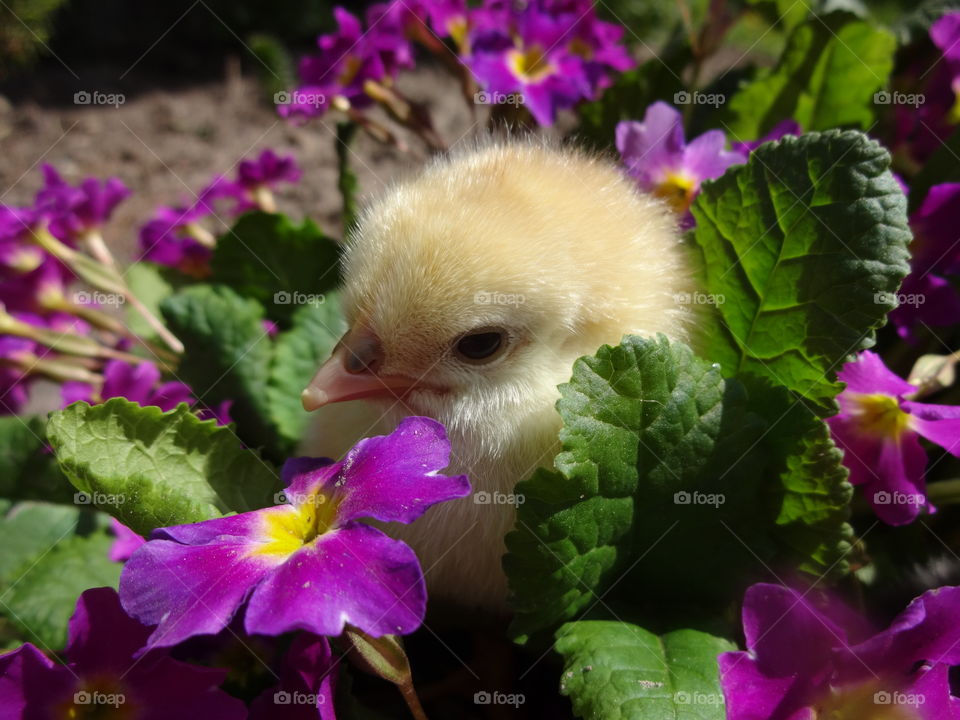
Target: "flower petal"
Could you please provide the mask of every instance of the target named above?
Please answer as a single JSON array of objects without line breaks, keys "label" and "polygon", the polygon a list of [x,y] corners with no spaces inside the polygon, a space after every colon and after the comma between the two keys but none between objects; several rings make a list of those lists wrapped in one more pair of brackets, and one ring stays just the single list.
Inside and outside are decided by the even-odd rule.
[{"label": "flower petal", "polygon": [[221,544],[190,546],[171,541],[154,539],[145,544],[128,561],[121,576],[120,595],[123,607],[131,615],[147,625],[157,625],[147,644],[148,648],[174,645],[194,635],[215,634],[227,625],[252,588],[277,565],[278,557],[262,554],[251,554],[249,548],[238,542]]},{"label": "flower petal", "polygon": [[107,587],[85,590],[78,599],[75,611],[68,624],[68,640],[64,653],[71,663],[81,666],[85,671],[114,671],[124,676],[131,665],[130,658],[143,647],[150,633],[148,628],[127,615],[122,608],[116,591]]},{"label": "flower petal", "polygon": [[807,706],[811,698],[811,689],[795,676],[767,677],[758,670],[756,660],[747,652],[728,652],[719,655],[718,660],[727,720],[807,720],[814,719],[813,711]]},{"label": "flower petal", "polygon": [[856,360],[845,364],[843,368],[838,374],[838,379],[847,384],[846,391],[867,394],[885,394],[895,397],[915,392],[916,388],[902,379],[886,367],[879,355],[870,351],[863,351],[858,355]]},{"label": "flower petal", "polygon": [[245,628],[248,633],[275,635],[299,629],[321,635],[338,636],[347,622],[373,636],[410,633],[421,625],[426,603],[426,592],[421,570],[415,554],[402,542],[389,538],[378,530],[361,524],[352,525],[321,535],[312,543],[299,550],[267,577],[255,590],[249,601],[245,617]]},{"label": "flower petal", "polygon": [[[57,705],[69,701],[72,697],[76,681],[70,670],[51,661],[32,644],[28,643],[14,651],[0,656],[0,707],[8,718],[44,718],[49,714],[38,712],[42,709],[50,710]],[[26,710],[33,710],[29,715]]]},{"label": "flower petal", "polygon": [[[249,720],[331,720],[335,720],[333,699],[335,695],[337,677],[336,664],[327,638],[303,633],[294,639],[280,669],[280,685],[267,690],[252,703]],[[311,699],[315,702],[293,702]]]},{"label": "flower petal", "polygon": [[893,439],[882,441],[876,466],[870,470],[874,478],[865,484],[864,491],[867,499],[880,519],[890,525],[903,525],[912,522],[927,504],[923,476],[927,461],[926,454],[914,433],[905,433],[897,440]]}]

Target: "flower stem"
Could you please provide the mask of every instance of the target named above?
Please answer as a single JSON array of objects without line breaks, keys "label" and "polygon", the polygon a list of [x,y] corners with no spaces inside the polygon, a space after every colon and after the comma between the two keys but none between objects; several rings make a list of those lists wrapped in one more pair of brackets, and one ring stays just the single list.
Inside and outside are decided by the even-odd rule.
[{"label": "flower stem", "polygon": [[929,501],[936,506],[953,505],[960,504],[960,479],[950,479],[931,483],[927,488],[927,496]]},{"label": "flower stem", "polygon": [[411,680],[397,686],[399,689],[411,713],[416,720],[428,720],[428,719],[421,705]]}]

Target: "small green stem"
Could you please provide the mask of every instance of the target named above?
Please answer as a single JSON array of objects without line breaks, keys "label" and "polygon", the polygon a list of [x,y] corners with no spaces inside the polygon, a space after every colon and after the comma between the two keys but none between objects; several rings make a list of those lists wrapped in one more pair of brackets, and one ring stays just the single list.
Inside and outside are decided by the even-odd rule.
[{"label": "small green stem", "polygon": [[953,505],[960,504],[960,479],[951,479],[932,483],[927,488],[927,496],[929,501],[936,506]]},{"label": "small green stem", "polygon": [[397,685],[409,709],[415,720],[428,720],[428,719],[421,705],[418,697],[411,681]]}]

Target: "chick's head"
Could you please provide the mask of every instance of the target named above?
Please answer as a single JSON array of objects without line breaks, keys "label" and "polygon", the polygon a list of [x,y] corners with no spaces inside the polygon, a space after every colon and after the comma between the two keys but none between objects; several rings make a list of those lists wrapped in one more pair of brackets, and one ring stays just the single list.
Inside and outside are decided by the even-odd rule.
[{"label": "chick's head", "polygon": [[402,182],[366,209],[347,247],[344,259],[344,304],[350,329],[303,395],[307,409],[342,400],[368,398],[395,406],[400,413],[429,415],[443,422],[452,433],[478,434],[489,439],[490,449],[502,448],[532,416],[556,417],[557,385],[569,379],[575,358],[592,353],[603,343],[618,343],[624,333],[651,335],[661,332],[675,339],[688,339],[692,311],[676,298],[692,290],[690,266],[670,212],[656,200],[640,194],[613,164],[578,152],[528,144],[502,144],[483,147],[435,162],[416,178]]}]

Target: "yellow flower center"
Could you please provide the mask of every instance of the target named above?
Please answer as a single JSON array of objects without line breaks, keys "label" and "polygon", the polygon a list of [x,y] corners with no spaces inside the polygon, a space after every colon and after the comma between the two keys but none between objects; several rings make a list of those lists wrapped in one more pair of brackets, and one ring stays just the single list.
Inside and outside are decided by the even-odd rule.
[{"label": "yellow flower center", "polygon": [[555,68],[546,60],[544,52],[540,46],[535,45],[525,50],[514,49],[508,52],[507,62],[508,66],[515,76],[527,82],[536,82],[541,81],[555,72]]},{"label": "yellow flower center", "polygon": [[692,203],[696,193],[696,179],[681,172],[672,172],[667,173],[665,177],[652,191],[655,196],[665,201],[670,208],[678,214],[682,215],[686,213]]},{"label": "yellow flower center", "polygon": [[339,502],[320,492],[316,492],[293,505],[274,508],[264,513],[264,521],[263,533],[267,540],[255,553],[262,554],[287,556],[311,542],[321,535],[335,528],[336,513]]},{"label": "yellow flower center", "polygon": [[868,683],[854,687],[832,690],[828,696],[814,708],[814,717],[818,720],[920,720],[918,709],[926,700],[922,695],[882,690],[877,683]]},{"label": "yellow flower center", "polygon": [[459,16],[448,21],[447,25],[447,29],[451,37],[459,48],[469,55],[469,46],[467,34],[468,32],[468,25],[467,18],[463,16]]},{"label": "yellow flower center", "polygon": [[849,413],[856,419],[856,425],[862,433],[875,436],[897,438],[909,426],[910,415],[902,410],[897,399],[889,395],[877,394],[854,394],[850,395]]},{"label": "yellow flower center", "polygon": [[343,70],[337,80],[339,86],[347,86],[351,83],[358,73],[362,66],[362,62],[359,57],[355,55],[351,55],[347,59]]},{"label": "yellow flower center", "polygon": [[569,44],[568,48],[570,52],[587,60],[591,60],[594,55],[594,49],[580,38],[574,38]]}]

